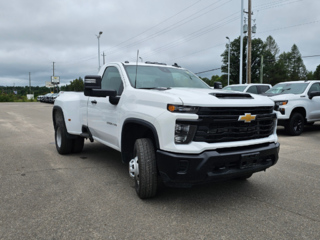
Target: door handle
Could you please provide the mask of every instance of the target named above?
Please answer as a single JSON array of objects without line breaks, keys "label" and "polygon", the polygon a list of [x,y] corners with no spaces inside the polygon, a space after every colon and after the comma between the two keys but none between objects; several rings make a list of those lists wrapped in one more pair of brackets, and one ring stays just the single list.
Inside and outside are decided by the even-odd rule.
[{"label": "door handle", "polygon": [[94,100],[90,102],[93,104],[97,104],[97,102],[98,101]]}]

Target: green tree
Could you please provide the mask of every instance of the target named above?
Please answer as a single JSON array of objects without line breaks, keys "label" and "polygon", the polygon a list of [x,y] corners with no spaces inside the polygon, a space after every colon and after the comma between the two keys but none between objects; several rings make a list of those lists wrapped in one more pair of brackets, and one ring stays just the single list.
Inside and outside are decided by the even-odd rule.
[{"label": "green tree", "polygon": [[308,71],[307,76],[307,80],[314,80],[314,75],[312,71]]},{"label": "green tree", "polygon": [[77,91],[79,92],[84,91],[84,83],[82,78],[80,76],[79,79],[75,79],[72,81],[70,81],[70,85],[66,85],[64,91]]},{"label": "green tree", "polygon": [[[239,62],[240,56],[240,37],[238,37],[231,42],[230,51],[230,84],[233,84],[238,83],[239,79],[239,70],[240,60]],[[221,54],[222,60],[223,65],[221,66],[221,70],[223,74],[222,76],[227,79],[228,77],[228,56],[229,44],[226,44],[226,48],[224,52]],[[247,39],[245,37],[243,40],[243,45],[246,46]],[[244,57],[244,63],[245,61],[246,57],[245,51],[245,47],[243,55]],[[245,69],[243,69],[243,79],[245,79]]]},{"label": "green tree", "polygon": [[265,50],[268,51],[275,57],[279,54],[280,50],[280,47],[279,49],[278,45],[275,40],[271,35],[269,35],[266,40],[265,43]]},{"label": "green tree", "polygon": [[290,78],[292,81],[304,79],[307,79],[307,75],[308,73],[306,68],[301,57],[301,54],[297,46],[294,44],[291,49],[290,56],[289,55],[290,64],[289,68],[290,74]]},{"label": "green tree", "polygon": [[316,69],[313,75],[313,80],[320,80],[320,64],[319,64]]},{"label": "green tree", "polygon": [[[260,82],[260,75],[261,57],[264,53],[266,48],[266,44],[259,38],[255,38],[257,39],[252,39],[251,62],[251,82],[254,83]],[[239,79],[240,51],[240,37],[231,42],[230,53],[230,84],[238,83]],[[228,77],[228,45],[230,44],[226,44],[226,49],[221,55],[223,64],[221,68],[222,74],[223,72],[222,78],[223,80]],[[247,37],[244,37],[243,42],[243,68],[242,73],[243,71],[242,79],[245,84],[247,72],[246,74],[247,65],[246,67],[247,53]]]}]

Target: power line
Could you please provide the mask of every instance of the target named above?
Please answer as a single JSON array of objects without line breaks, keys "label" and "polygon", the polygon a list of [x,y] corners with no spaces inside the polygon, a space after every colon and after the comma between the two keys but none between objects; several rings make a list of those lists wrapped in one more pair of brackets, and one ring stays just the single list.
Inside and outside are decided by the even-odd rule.
[{"label": "power line", "polygon": [[[217,8],[208,11],[196,17],[177,26],[174,25],[176,25],[188,18],[197,14],[207,9],[213,5],[224,0],[219,0],[215,2],[198,11],[179,21],[175,23],[169,27],[167,27],[151,35],[137,41],[121,48],[110,52],[105,53],[110,54],[118,52],[123,49],[128,48],[134,45],[136,45],[150,39],[160,35],[176,28],[185,24],[210,12],[211,11],[215,10]],[[73,64],[77,63],[91,60],[96,58],[95,56],[91,55],[90,56],[81,58],[80,59],[63,62],[58,62],[61,63]],[[149,29],[143,32],[144,33],[159,25],[164,22],[168,20],[194,5],[194,4],[190,6],[179,12],[171,17],[168,18],[160,23]],[[130,39],[125,41],[126,42],[142,34],[142,33]],[[115,47],[113,47],[104,51],[107,51],[113,48]],[[117,46],[121,44],[125,42],[123,42],[115,46]],[[233,0],[229,0],[227,3],[228,3]],[[168,30],[167,31],[168,28],[172,28]]]},{"label": "power line", "polygon": [[[107,53],[112,54],[124,49],[128,48],[146,41],[170,31],[185,24],[198,18],[203,16],[203,15],[208,13],[221,7],[234,0],[229,0],[225,3],[222,4],[217,7],[206,12],[201,14],[201,15],[194,17],[189,20],[185,21],[185,19],[190,18],[188,17],[193,16],[207,9],[214,4],[218,3],[219,2],[223,0],[219,0],[212,4],[211,4],[205,8],[185,18],[173,24],[172,26],[168,27],[165,28],[151,35],[132,43],[126,46],[122,47],[118,49]],[[176,25],[180,23],[182,24],[178,25]]]},{"label": "power line", "polygon": [[295,3],[303,1],[304,0],[299,0],[297,1],[296,1],[285,3],[272,6],[263,8],[263,7],[259,9],[255,9],[261,11],[277,7],[286,5]]},{"label": "power line", "polygon": [[213,48],[224,45],[226,44],[224,43],[222,44],[221,44],[208,48],[195,52],[182,56],[174,59],[175,60],[185,57],[196,54],[201,52],[206,51]]},{"label": "power line", "polygon": [[133,37],[130,38],[125,41],[118,44],[108,49],[109,50],[114,48],[118,46],[135,38],[143,34],[144,33],[145,33],[156,27],[169,20],[183,12],[193,6],[201,1],[202,0],[199,0],[199,1],[191,5],[177,13],[170,17],[157,24],[150,28]]},{"label": "power line", "polygon": [[304,58],[315,57],[320,57],[320,55],[312,55],[310,56],[303,56],[300,58]]},{"label": "power line", "polygon": [[[210,25],[204,28],[192,33],[188,35],[183,37],[183,38],[164,45],[146,54],[147,56],[151,56],[168,50],[176,46],[180,45],[185,42],[192,40],[210,32],[228,24],[238,19],[239,19],[240,16],[237,16],[224,22],[218,25],[214,26]],[[206,28],[210,26],[211,28],[204,30]],[[228,17],[224,19],[226,19],[233,15],[235,14],[233,14]],[[195,34],[199,32],[201,33],[197,34]],[[219,21],[220,22],[223,20]],[[215,24],[218,22],[214,23]]]},{"label": "power line", "polygon": [[264,33],[278,30],[286,29],[300,26],[311,24],[315,23],[320,22],[320,20],[316,20],[318,21],[314,21],[306,23],[296,25],[285,27],[275,29],[261,32],[257,32],[260,34],[260,33]]}]

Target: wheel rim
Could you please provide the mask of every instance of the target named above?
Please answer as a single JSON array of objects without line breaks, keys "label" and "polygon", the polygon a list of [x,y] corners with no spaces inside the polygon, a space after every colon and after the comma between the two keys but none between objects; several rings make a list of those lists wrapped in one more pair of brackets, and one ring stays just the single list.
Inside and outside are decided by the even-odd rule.
[{"label": "wheel rim", "polygon": [[61,146],[62,136],[61,135],[61,131],[60,127],[58,127],[56,135],[56,142],[58,147],[60,148]]},{"label": "wheel rim", "polygon": [[300,119],[298,119],[294,121],[293,128],[295,132],[300,132],[302,128],[303,121]]},{"label": "wheel rim", "polygon": [[129,174],[131,178],[135,179],[138,185],[139,185],[139,163],[138,156],[137,156],[129,162]]}]

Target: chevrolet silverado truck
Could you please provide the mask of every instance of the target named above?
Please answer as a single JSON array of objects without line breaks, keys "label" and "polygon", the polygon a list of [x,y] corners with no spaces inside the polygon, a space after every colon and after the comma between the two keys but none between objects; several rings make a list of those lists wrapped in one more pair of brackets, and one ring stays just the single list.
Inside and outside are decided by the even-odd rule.
[{"label": "chevrolet silverado truck", "polygon": [[313,125],[315,121],[320,121],[320,81],[309,80],[307,81],[296,81],[279,83],[265,93],[264,95],[269,96],[275,103],[275,109],[277,113],[278,125],[284,126],[286,131],[289,135],[296,136],[300,135],[303,131],[305,125]]},{"label": "chevrolet silverado truck", "polygon": [[176,64],[170,65],[155,62],[133,63],[127,61],[105,64],[97,74],[85,76],[84,83],[84,92],[61,92],[59,97],[55,101],[52,113],[56,148],[59,154],[80,153],[84,146],[84,139],[88,139],[92,142],[97,141],[120,152],[123,163],[128,164],[129,176],[134,179],[136,193],[141,198],[149,198],[156,195],[158,183],[162,181],[165,185],[173,187],[190,187],[197,184],[220,180],[236,178],[245,180],[254,173],[265,170],[275,164],[278,159],[279,145],[276,132],[277,120],[274,110],[274,102],[267,97],[246,93],[228,92],[218,89],[212,89],[194,74]]}]

